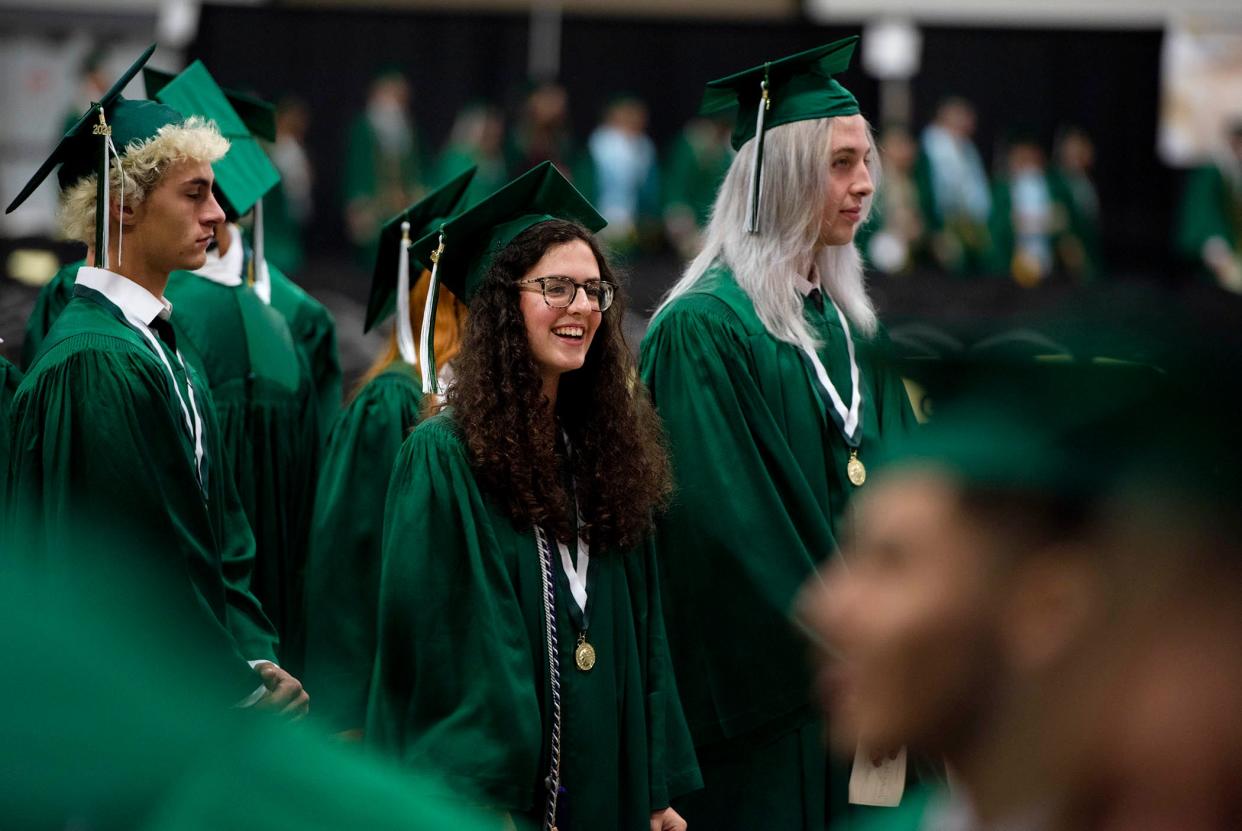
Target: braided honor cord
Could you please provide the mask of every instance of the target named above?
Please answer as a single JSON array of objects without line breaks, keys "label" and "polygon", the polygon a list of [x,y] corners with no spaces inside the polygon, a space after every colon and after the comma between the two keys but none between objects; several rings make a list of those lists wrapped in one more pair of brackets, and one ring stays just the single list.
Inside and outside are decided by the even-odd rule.
[{"label": "braided honor cord", "polygon": [[548,792],[544,831],[556,831],[557,806],[560,788],[561,734],[561,705],[559,659],[555,598],[550,547],[546,536],[542,529],[537,527],[535,531],[540,554],[541,574],[545,616],[546,642],[552,693],[552,727],[550,747],[551,753],[550,770],[545,782]]}]

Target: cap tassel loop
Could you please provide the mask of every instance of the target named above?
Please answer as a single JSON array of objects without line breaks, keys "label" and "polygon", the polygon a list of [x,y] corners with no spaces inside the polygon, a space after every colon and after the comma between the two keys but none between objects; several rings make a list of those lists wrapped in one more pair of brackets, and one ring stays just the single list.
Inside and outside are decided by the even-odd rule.
[{"label": "cap tassel loop", "polygon": [[444,234],[440,233],[438,246],[431,254],[432,269],[423,317],[421,335],[421,346],[419,361],[424,395],[431,394],[439,396],[441,392],[439,385],[435,362],[434,351],[435,312],[438,304],[439,283],[438,265],[445,249]]},{"label": "cap tassel loop", "polygon": [[113,141],[110,129],[106,141],[107,149],[111,151],[117,167],[119,183],[119,195],[120,217],[118,223],[118,250],[117,267],[123,263],[123,244],[125,193],[125,177],[120,156]]},{"label": "cap tassel loop", "polygon": [[411,366],[417,366],[417,356],[414,336],[410,319],[410,276],[409,249],[411,242],[409,235],[410,225],[409,221],[403,221],[401,225],[402,235],[399,245],[396,328],[398,348],[402,359]]},{"label": "cap tassel loop", "polygon": [[102,105],[98,112],[98,123],[92,129],[92,134],[103,137],[102,148],[102,163],[97,180],[96,203],[95,257],[95,267],[108,269],[109,228],[110,224],[110,175],[111,127],[107,124]]},{"label": "cap tassel loop", "polygon": [[270,272],[264,256],[264,234],[263,203],[261,198],[254,205],[253,212],[252,239],[251,279],[253,290],[267,306],[271,304],[271,285]]},{"label": "cap tassel loop", "polygon": [[755,154],[750,181],[751,196],[746,224],[746,231],[751,234],[759,234],[759,207],[761,199],[763,180],[762,172],[766,113],[770,106],[769,85],[766,64],[765,66],[765,76],[761,83],[761,96],[762,100],[757,112],[755,136]]}]

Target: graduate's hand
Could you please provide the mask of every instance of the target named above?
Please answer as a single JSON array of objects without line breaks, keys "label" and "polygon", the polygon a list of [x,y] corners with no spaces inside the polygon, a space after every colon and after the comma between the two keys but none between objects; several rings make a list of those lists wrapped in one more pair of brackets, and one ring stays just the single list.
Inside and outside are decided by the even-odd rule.
[{"label": "graduate's hand", "polygon": [[686,831],[687,823],[672,807],[651,813],[650,824],[650,831]]},{"label": "graduate's hand", "polygon": [[256,709],[274,711],[283,716],[298,718],[305,716],[309,710],[309,697],[298,680],[281,668],[270,662],[261,662],[254,667],[268,690],[256,705]]}]

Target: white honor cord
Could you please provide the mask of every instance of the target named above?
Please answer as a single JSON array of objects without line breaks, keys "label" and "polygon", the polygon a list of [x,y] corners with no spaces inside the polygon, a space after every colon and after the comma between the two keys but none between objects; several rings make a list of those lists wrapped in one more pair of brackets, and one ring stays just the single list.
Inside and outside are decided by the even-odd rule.
[{"label": "white honor cord", "polygon": [[409,222],[402,222],[402,236],[399,245],[396,327],[398,347],[403,361],[412,366],[417,366],[417,354],[414,336],[410,320],[410,303]]},{"label": "white honor cord", "polygon": [[263,202],[261,197],[255,204],[253,210],[254,214],[252,231],[253,237],[252,257],[253,261],[253,289],[266,305],[271,305],[271,289],[270,274],[265,258],[263,207]]},{"label": "white honor cord", "polygon": [[835,410],[841,419],[844,433],[848,439],[852,438],[858,429],[861,399],[859,366],[856,360],[855,349],[847,320],[837,304],[829,298],[844,330],[850,364],[851,383],[853,388],[851,400],[848,411],[842,398],[835,387],[818,355],[812,349],[804,349],[805,353],[812,364],[819,382],[827,392]]}]

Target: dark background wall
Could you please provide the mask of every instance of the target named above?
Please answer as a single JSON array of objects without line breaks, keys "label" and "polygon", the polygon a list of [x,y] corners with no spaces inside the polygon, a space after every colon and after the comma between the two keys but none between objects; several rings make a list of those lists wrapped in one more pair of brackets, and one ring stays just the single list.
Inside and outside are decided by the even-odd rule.
[{"label": "dark background wall", "polygon": [[[521,15],[228,7],[205,6],[190,58],[203,58],[223,84],[247,86],[269,97],[294,92],[309,103],[315,120],[307,143],[318,174],[311,252],[339,251],[345,244],[339,221],[340,164],[348,122],[363,105],[368,80],[380,68],[404,69],[414,85],[416,121],[424,139],[438,149],[460,107],[472,99],[489,99],[515,114],[525,85],[529,17]],[[1174,270],[1168,241],[1179,182],[1155,155],[1161,32],[925,28],[922,72],[912,82],[914,126],[919,129],[932,115],[936,101],[950,92],[971,98],[979,109],[979,145],[990,165],[997,140],[1013,126],[1051,140],[1057,128],[1069,122],[1083,126],[1098,146],[1097,181],[1102,201],[1106,256],[1116,273],[1167,278]],[[652,137],[662,146],[696,108],[706,79],[858,31],[807,23],[725,23],[696,20],[583,18],[568,16],[563,22],[561,80],[567,86],[577,139],[584,140],[609,97],[618,92],[637,93],[650,104]],[[857,68],[846,81],[868,113],[878,112],[879,84]]]}]

